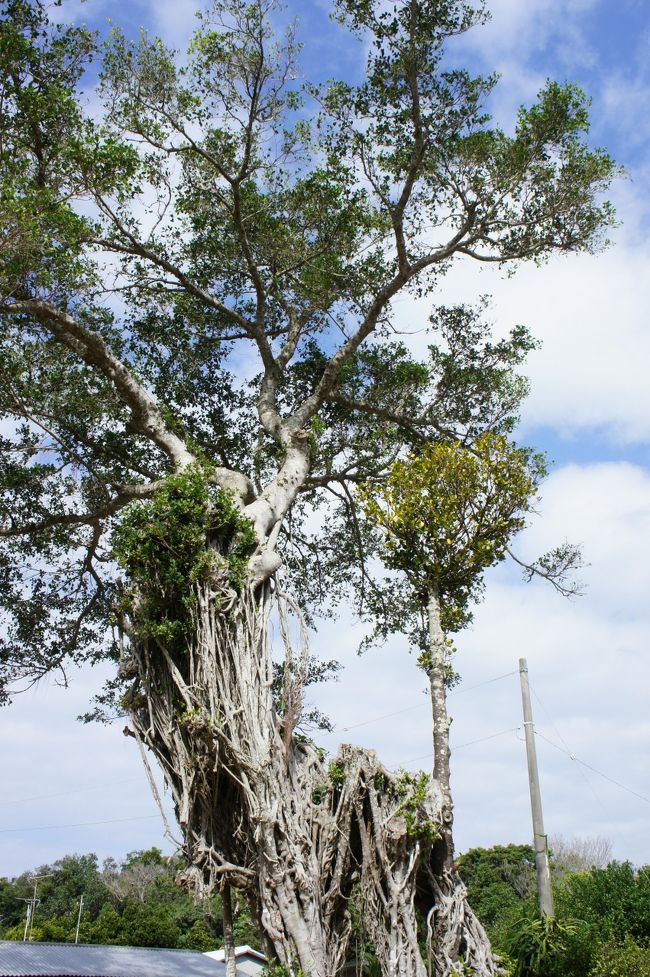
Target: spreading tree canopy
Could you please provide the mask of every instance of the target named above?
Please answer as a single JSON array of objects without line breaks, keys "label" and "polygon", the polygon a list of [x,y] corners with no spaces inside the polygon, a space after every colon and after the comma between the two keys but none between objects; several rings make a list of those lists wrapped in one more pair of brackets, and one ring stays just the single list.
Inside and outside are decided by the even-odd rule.
[{"label": "spreading tree canopy", "polygon": [[[373,3],[336,3],[334,13],[371,43],[366,78],[357,86],[339,80],[318,86],[296,81],[298,48],[292,29],[282,40],[272,37],[270,3],[217,3],[201,20],[185,63],[146,34],[131,42],[116,29],[104,48],[87,29],[49,26],[40,4],[5,2],[2,21],[0,190],[3,455],[2,470],[3,601],[14,623],[4,643],[4,680],[33,675],[105,652],[106,624],[115,618],[115,571],[109,534],[125,507],[156,492],[164,475],[199,460],[215,484],[234,490],[257,527],[263,575],[278,567],[278,546],[295,565],[305,531],[298,512],[292,532],[284,530],[292,504],[303,512],[322,490],[333,486],[351,539],[349,484],[383,471],[401,448],[452,434],[465,438],[507,426],[522,392],[509,371],[531,345],[523,329],[500,343],[489,342],[476,310],[435,310],[429,360],[414,363],[403,343],[393,338],[391,300],[400,292],[432,293],[455,258],[508,263],[598,247],[612,214],[597,198],[613,174],[610,157],[587,146],[587,101],[575,86],[549,83],[533,107],[521,110],[513,134],[493,126],[484,105],[496,82],[446,64],[447,39],[482,20],[482,12],[458,1],[402,3],[392,13]],[[103,115],[91,119],[83,110],[84,71],[100,57]]]},{"label": "spreading tree canopy", "polygon": [[[381,611],[381,596],[366,559],[373,536],[359,512],[353,486],[385,475],[397,457],[443,440],[472,445],[485,434],[510,434],[525,385],[515,374],[532,341],[521,327],[499,342],[492,340],[480,307],[431,308],[429,354],[417,360],[397,333],[394,299],[403,294],[433,297],[454,261],[503,265],[601,247],[613,213],[600,197],[615,171],[608,153],[588,146],[587,97],[575,86],[548,82],[533,105],[521,109],[511,132],[496,126],[485,109],[497,78],[473,75],[453,61],[453,37],[482,24],[483,6],[456,0],[333,0],[332,13],[369,51],[363,79],[313,83],[303,77],[294,27],[278,36],[274,0],[216,0],[204,13],[183,57],[145,33],[133,41],[116,28],[105,43],[84,27],[51,24],[39,0],[3,0],[0,27],[0,396],[2,451],[0,505],[1,694],[72,664],[112,658],[120,669],[109,693],[130,714],[136,735],[160,762],[173,794],[195,885],[237,885],[247,896],[271,950],[287,968],[323,976],[339,969],[349,932],[348,895],[357,883],[364,892],[370,936],[386,973],[424,973],[413,901],[426,917],[429,832],[412,824],[430,822],[434,796],[376,771],[376,759],[353,749],[340,759],[347,774],[328,779],[318,755],[293,734],[306,667],[286,667],[284,691],[275,692],[266,627],[273,601],[310,611],[352,589]],[[458,938],[457,955],[492,972],[469,929]]]}]

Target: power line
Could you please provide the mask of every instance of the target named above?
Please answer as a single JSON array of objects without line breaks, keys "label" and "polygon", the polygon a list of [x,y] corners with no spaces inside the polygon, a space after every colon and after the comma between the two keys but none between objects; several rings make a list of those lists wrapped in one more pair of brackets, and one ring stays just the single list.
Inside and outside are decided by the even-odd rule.
[{"label": "power line", "polygon": [[[603,809],[604,807],[603,802],[598,796],[591,783],[581,768],[585,767],[613,784],[650,804],[650,798],[640,794],[632,789],[611,778],[584,761],[578,758],[571,749],[553,720],[537,693],[533,688],[533,693],[537,701],[546,715],[551,726],[554,730],[564,747],[562,751],[573,761],[579,765],[578,768],[583,778],[589,787],[594,797]],[[538,731],[538,735],[544,739],[551,745],[558,749],[558,746]]]},{"label": "power line", "polygon": [[556,749],[566,755],[573,761],[592,771],[607,781],[650,805],[650,798],[642,794],[614,779],[609,776],[567,750],[555,743],[543,734],[536,730],[536,734]]},{"label": "power line", "polygon": [[499,681],[517,674],[517,670],[512,670],[511,672],[505,673],[484,681],[475,684],[471,686],[453,690],[447,695],[449,697],[465,693]]},{"label": "power line", "polygon": [[[452,755],[459,750],[480,743],[517,731],[522,728],[519,726],[504,730],[454,746],[451,750]],[[392,765],[393,768],[408,764],[433,757],[433,751],[424,755]]]},{"label": "power line", "polygon": [[[64,824],[43,826],[37,826],[0,829],[0,834],[7,833],[16,833],[32,831],[44,831],[91,826],[119,823],[152,819],[161,817],[160,812],[152,815],[131,817]],[[167,815],[172,816],[171,812],[165,812]]]},{"label": "power line", "polygon": [[452,753],[464,748],[511,733],[519,731],[522,726],[517,726],[491,734],[487,736],[460,744],[452,748]]},{"label": "power line", "polygon": [[[153,819],[161,816],[159,811],[157,814],[124,818],[112,819],[44,826],[37,826],[0,829],[0,834],[9,833],[17,833],[31,831],[45,831],[90,826],[94,826],[117,823],[123,823],[141,820]],[[517,731],[521,727],[514,727],[457,745],[453,748],[452,753],[464,748],[493,739]],[[432,752],[391,766],[396,767],[432,757]],[[173,816],[171,812],[164,812],[169,816]]]},{"label": "power line", "polygon": [[88,792],[131,783],[140,782],[142,778],[129,778],[129,779],[116,782],[93,785],[89,785],[77,788],[73,788],[63,791],[41,795],[32,796],[27,798],[15,799],[0,802],[1,807],[64,796],[75,793]]},{"label": "power line", "polygon": [[[548,720],[552,728],[565,748],[568,755],[573,757],[573,752],[559,730],[545,706],[536,692],[531,685],[531,690],[535,698]],[[582,768],[578,765],[578,770],[583,780],[597,803],[604,811],[606,810],[602,800],[597,793],[593,785]]]},{"label": "power line", "polygon": [[408,707],[364,721],[343,727],[335,727],[330,731],[324,735],[331,735],[338,732],[346,732],[390,718],[428,706],[428,702],[423,702],[416,705]]},{"label": "power line", "polygon": [[[338,732],[346,732],[412,711],[423,708],[430,704],[427,702],[422,702],[415,705],[385,714],[357,723],[341,727],[337,726],[323,735],[332,735]],[[448,697],[466,693],[509,677],[516,674],[516,671],[511,671],[476,684],[471,686],[453,690],[448,693]]]},{"label": "power line", "polygon": [[[123,823],[140,820],[153,819],[161,815],[154,815],[73,823],[68,824],[0,829],[0,834],[33,831],[43,831],[117,823]],[[135,782],[138,778],[131,779],[114,783],[110,785],[106,784],[82,787],[70,790],[4,802],[0,802],[0,806],[23,803],[88,791],[101,789],[107,786],[120,786],[127,783]],[[427,706],[429,702],[425,702],[344,727],[337,728],[324,735],[330,735],[335,732],[345,732]],[[457,695],[483,687],[514,675],[517,671],[511,671],[470,686],[452,691],[449,695]],[[515,728],[498,732],[454,747],[454,752],[472,745],[504,735],[519,728]],[[430,753],[423,756],[402,762],[411,763],[434,756]]]},{"label": "power line", "polygon": [[530,686],[533,695],[545,714],[550,724],[567,751],[571,753],[570,747],[555,724],[549,712],[540,698],[533,686]]}]

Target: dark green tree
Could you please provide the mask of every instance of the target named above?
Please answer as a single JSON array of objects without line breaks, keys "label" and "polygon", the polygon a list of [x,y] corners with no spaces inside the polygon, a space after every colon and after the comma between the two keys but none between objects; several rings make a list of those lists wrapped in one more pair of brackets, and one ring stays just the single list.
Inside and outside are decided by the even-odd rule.
[{"label": "dark green tree", "polygon": [[650,944],[650,877],[646,868],[635,869],[629,862],[612,861],[606,868],[568,874],[557,887],[558,913],[564,917],[580,920],[589,926],[593,938],[610,942],[620,941],[627,936],[641,944]]},{"label": "dark green tree", "polygon": [[[458,869],[467,887],[471,904],[488,930],[493,946],[511,968],[516,977],[642,977],[650,964],[650,924],[648,910],[650,879],[647,869],[613,861],[606,867],[585,870],[565,868],[554,884],[556,919],[548,923],[539,918],[535,894],[534,852],[530,846],[509,845],[469,851],[458,858]],[[581,842],[573,850],[594,851],[594,845]]]},{"label": "dark green tree", "polygon": [[[84,896],[79,941],[112,944],[125,944],[213,949],[223,943],[223,926],[219,896],[198,905],[190,894],[176,884],[176,876],[186,865],[180,857],[163,857],[158,847],[147,850],[129,852],[122,862],[108,858],[99,872],[95,854],[65,856],[51,865],[45,865],[0,887],[0,897],[7,910],[0,922],[0,934],[3,938],[22,940],[24,932],[25,899],[33,890],[33,875],[47,876],[39,881],[39,901],[31,938],[38,941],[73,942],[75,937],[80,894]],[[259,945],[259,937],[252,928],[250,919],[243,906],[236,912],[236,926],[250,936],[253,943]]]},{"label": "dark green tree", "polygon": [[535,892],[535,870],[534,851],[530,845],[500,845],[485,849],[472,849],[457,858],[458,871],[467,888],[469,901],[479,918],[491,934],[495,924],[514,910],[520,909],[522,903]]},{"label": "dark green tree", "polygon": [[164,906],[156,905],[143,906],[134,902],[129,902],[124,906],[121,916],[120,930],[126,944],[134,946],[149,946],[153,947],[168,946],[176,946],[180,937],[180,933],[169,913]]},{"label": "dark green tree", "polygon": [[106,899],[106,889],[99,871],[96,854],[66,856],[51,865],[39,869],[36,874],[46,874],[50,876],[44,879],[39,887],[39,917],[68,917],[72,922],[76,921],[80,896],[84,895],[84,906],[87,913],[94,916]]},{"label": "dark green tree", "polygon": [[12,926],[17,924],[24,913],[24,904],[17,893],[15,884],[12,884],[7,878],[0,878],[0,933]]},{"label": "dark green tree", "polygon": [[[190,867],[185,880],[200,892],[233,885],[247,897],[270,950],[290,972],[322,977],[340,969],[350,932],[348,897],[357,877],[378,895],[366,919],[384,973],[425,975],[415,905],[426,918],[437,898],[426,882],[437,810],[434,790],[393,778],[368,752],[347,748],[328,770],[317,750],[294,732],[298,710],[281,710],[274,695],[268,620],[278,614],[287,646],[283,702],[299,703],[304,648],[291,648],[289,616],[301,604],[336,597],[347,578],[364,581],[363,541],[350,491],[357,482],[381,476],[403,450],[442,439],[470,443],[484,432],[507,433],[522,389],[512,374],[531,340],[520,330],[503,343],[491,343],[477,311],[456,308],[433,313],[431,355],[417,363],[392,336],[397,295],[431,293],[457,258],[515,266],[519,261],[599,248],[613,216],[600,198],[614,171],[608,154],[588,147],[587,98],[574,86],[549,83],[508,133],[493,125],[484,107],[496,81],[447,65],[447,39],[481,24],[483,10],[461,0],[400,0],[391,8],[376,0],[335,0],[333,12],[370,52],[362,82],[297,83],[295,33],[272,37],[273,0],[218,0],[202,19],[185,59],[145,35],[133,43],[116,30],[105,48],[84,28],[50,25],[40,2],[3,0],[0,27],[0,408],[2,415],[0,595],[7,624],[1,646],[2,692],[73,664],[111,658],[118,674],[102,700],[129,712],[134,732],[160,764],[174,800]],[[331,550],[310,532],[311,514],[330,499],[337,533],[349,539],[336,564]],[[90,58],[100,62],[103,115],[87,118],[78,93]]]}]

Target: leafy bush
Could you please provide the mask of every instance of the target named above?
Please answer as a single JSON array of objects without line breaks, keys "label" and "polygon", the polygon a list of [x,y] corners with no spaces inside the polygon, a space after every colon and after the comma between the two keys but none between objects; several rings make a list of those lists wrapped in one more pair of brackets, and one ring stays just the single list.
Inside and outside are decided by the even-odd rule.
[{"label": "leafy bush", "polygon": [[534,849],[528,845],[494,846],[488,849],[480,848],[471,849],[457,859],[458,871],[467,888],[470,904],[488,931],[506,917],[514,915],[517,919],[521,914],[522,901],[528,898],[535,890]]},{"label": "leafy bush", "polygon": [[575,924],[567,922],[560,922],[557,918],[551,917],[527,918],[523,917],[511,934],[508,951],[513,963],[513,977],[558,977],[561,972],[558,968],[567,953],[567,938],[573,935],[576,929]]},{"label": "leafy bush", "polygon": [[601,945],[596,955],[594,964],[588,977],[650,977],[650,947],[638,945],[628,934],[622,943],[608,943]]},{"label": "leafy bush", "polygon": [[636,941],[640,943],[650,940],[650,877],[643,869],[637,870],[628,862],[612,862],[604,869],[596,869],[566,876],[556,890],[556,912],[559,917],[571,916],[583,920],[592,926],[600,941],[614,943],[621,940],[628,934]]}]

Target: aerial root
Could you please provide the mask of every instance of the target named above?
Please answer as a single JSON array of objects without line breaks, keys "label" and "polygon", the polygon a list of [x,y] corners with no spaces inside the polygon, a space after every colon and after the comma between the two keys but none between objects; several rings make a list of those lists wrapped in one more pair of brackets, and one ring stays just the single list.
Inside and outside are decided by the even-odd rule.
[{"label": "aerial root", "polygon": [[434,900],[427,918],[427,943],[430,965],[437,977],[450,977],[455,974],[464,975],[468,970],[480,977],[499,977],[504,973],[494,956],[486,932],[468,904],[466,888],[456,871],[445,871],[439,876],[428,869],[428,881]]}]

